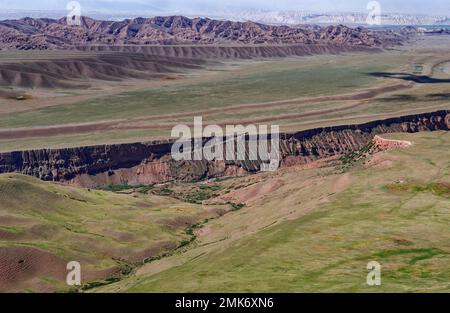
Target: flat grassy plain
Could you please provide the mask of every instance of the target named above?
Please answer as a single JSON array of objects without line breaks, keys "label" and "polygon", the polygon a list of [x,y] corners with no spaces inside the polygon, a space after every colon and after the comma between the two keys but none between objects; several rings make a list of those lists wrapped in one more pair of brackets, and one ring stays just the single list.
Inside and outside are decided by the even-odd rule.
[{"label": "flat grassy plain", "polygon": [[[225,60],[221,64],[209,65],[204,69],[182,73],[166,80],[127,80],[120,82],[104,82],[92,81],[92,87],[86,90],[43,90],[21,90],[31,94],[30,99],[20,101],[0,98],[0,151],[6,151],[48,147],[62,147],[109,143],[135,142],[169,137],[173,126],[180,123],[191,124],[194,116],[203,116],[204,123],[247,123],[279,124],[282,131],[294,131],[315,127],[362,122],[396,116],[448,108],[449,83],[445,60],[450,60],[448,48],[449,38],[441,37],[428,37],[395,49],[373,54],[366,53],[311,56],[279,59]],[[426,75],[442,80],[433,83],[419,82],[393,77],[374,75],[374,73],[401,73],[413,75]],[[350,98],[366,90],[381,88],[379,95],[359,100]],[[10,130],[40,128],[44,133],[29,132],[18,137],[10,137]],[[108,123],[104,128],[77,130],[77,126],[86,123],[94,127],[101,123]],[[382,92],[383,87],[400,86],[400,91]],[[348,99],[337,100],[332,98],[338,95],[349,95]],[[46,131],[49,126],[59,128]],[[22,58],[32,58],[29,53]],[[61,52],[54,57],[61,58]],[[46,55],[39,58],[50,58]]]},{"label": "flat grassy plain", "polygon": [[[119,282],[93,291],[138,292],[321,292],[327,291],[348,292],[450,292],[450,234],[448,230],[450,222],[450,161],[448,153],[450,136],[448,132],[410,134],[390,134],[387,138],[412,141],[413,147],[382,152],[344,172],[336,168],[326,168],[306,170],[289,168],[273,175],[261,174],[254,177],[238,179],[228,182],[238,187],[235,196],[247,196],[248,203],[246,207],[209,223],[198,231],[198,238],[193,248],[183,253],[148,264],[139,269],[135,275]],[[381,263],[382,286],[371,287],[366,284],[367,264],[370,260]],[[274,187],[269,192],[265,189],[255,198],[251,198],[262,185]]]},{"label": "flat grassy plain", "polygon": [[[0,128],[46,126],[58,124],[81,123],[103,120],[133,118],[163,114],[198,111],[227,106],[283,100],[300,97],[327,95],[350,92],[356,89],[375,85],[378,80],[367,73],[389,70],[389,66],[382,63],[388,59],[382,61],[372,60],[368,65],[367,56],[361,55],[334,57],[336,61],[323,56],[272,61],[246,65],[236,71],[229,78],[230,73],[200,83],[176,85],[139,91],[127,92],[112,96],[96,98],[92,100],[68,105],[50,107],[34,111],[14,114],[0,118]],[[398,62],[400,58],[393,57],[387,62],[391,64]],[[304,62],[310,58],[314,62]]]}]

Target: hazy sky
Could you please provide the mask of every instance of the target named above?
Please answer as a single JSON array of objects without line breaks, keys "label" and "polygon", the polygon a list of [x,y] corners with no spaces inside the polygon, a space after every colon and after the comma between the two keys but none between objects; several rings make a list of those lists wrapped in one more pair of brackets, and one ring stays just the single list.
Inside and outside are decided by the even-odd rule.
[{"label": "hazy sky", "polygon": [[[366,12],[366,6],[369,0],[253,0],[79,0],[83,10],[87,11],[98,10],[104,10],[117,12],[126,11],[161,12],[167,12],[206,13],[210,11],[215,11],[229,7],[272,9],[283,10],[296,10],[330,12]],[[380,0],[383,12],[410,13],[444,15],[450,15],[450,0]],[[47,10],[65,10],[66,4],[70,1],[64,0],[0,0],[0,9]]]}]

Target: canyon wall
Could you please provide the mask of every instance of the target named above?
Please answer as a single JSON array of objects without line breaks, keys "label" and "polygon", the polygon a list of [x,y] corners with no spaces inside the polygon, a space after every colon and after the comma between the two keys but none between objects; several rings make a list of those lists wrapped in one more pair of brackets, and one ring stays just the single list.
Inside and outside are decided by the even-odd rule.
[{"label": "canyon wall", "polygon": [[[131,185],[161,183],[174,180],[178,181],[197,180],[214,177],[235,176],[258,172],[262,162],[246,160],[242,161],[175,161],[171,156],[172,140],[141,143],[91,146],[75,148],[34,150],[0,153],[0,173],[17,172],[37,177],[43,180],[67,182],[87,187],[103,185],[127,183]],[[434,112],[376,121],[358,125],[347,125],[312,129],[290,134],[280,134],[281,167],[297,164],[306,164],[316,160],[344,154],[360,149],[376,135],[387,133],[450,130],[450,110]]]}]

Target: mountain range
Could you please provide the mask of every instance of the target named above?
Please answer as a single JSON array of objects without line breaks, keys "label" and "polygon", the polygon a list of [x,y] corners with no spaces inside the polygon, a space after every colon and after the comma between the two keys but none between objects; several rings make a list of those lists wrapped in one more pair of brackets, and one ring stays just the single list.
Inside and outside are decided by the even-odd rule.
[{"label": "mountain range", "polygon": [[352,28],[344,25],[330,26],[312,26],[308,25],[288,26],[270,25],[253,22],[237,22],[211,19],[207,18],[189,18],[182,16],[126,19],[121,21],[104,21],[82,16],[80,26],[67,25],[67,18],[56,19],[42,18],[28,18],[0,21],[0,48],[25,50],[32,49],[46,49],[61,48],[74,45],[140,45],[163,44],[224,44],[228,43],[241,44],[341,44],[376,47],[380,47],[398,44],[402,39],[402,35],[393,31],[374,31],[361,27]]},{"label": "mountain range", "polygon": [[[155,8],[151,11],[146,10],[134,11],[120,10],[119,12],[110,10],[92,11],[93,10],[82,11],[83,14],[100,20],[110,20],[119,21],[128,18],[136,18],[142,16],[161,16],[182,15],[193,18],[196,17],[209,17],[214,19],[236,21],[243,22],[248,21],[252,21],[265,24],[282,25],[314,24],[331,25],[341,24],[348,25],[366,25],[367,12],[314,12],[294,10],[241,9],[231,8],[226,8],[219,11],[215,10],[195,11],[165,11]],[[403,26],[408,25],[421,26],[450,25],[450,17],[443,15],[422,15],[398,13],[383,13],[381,17],[382,25],[387,26],[401,25]],[[52,11],[46,10],[21,10],[5,9],[0,12],[0,19],[19,19],[25,17],[42,18],[44,17],[57,19],[67,14],[67,11],[61,10],[56,10]]]}]

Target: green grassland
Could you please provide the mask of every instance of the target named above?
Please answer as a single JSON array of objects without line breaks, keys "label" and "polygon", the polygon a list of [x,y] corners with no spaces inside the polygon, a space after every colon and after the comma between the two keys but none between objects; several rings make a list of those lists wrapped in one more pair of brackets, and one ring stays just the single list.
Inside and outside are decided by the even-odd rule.
[{"label": "green grassland", "polygon": [[[450,161],[449,156],[450,136],[448,132],[411,134],[393,134],[385,137],[412,141],[413,146],[407,149],[384,152],[379,155],[379,163],[368,165],[361,161],[342,174],[330,168],[301,171],[292,170],[279,173],[275,178],[285,182],[284,186],[249,206],[211,222],[210,233],[199,237],[194,248],[181,255],[174,256],[145,266],[134,276],[96,291],[164,292],[168,291],[185,292],[293,292],[318,291],[383,292],[450,292],[450,232]],[[367,264],[371,261],[378,261],[382,267],[382,285],[371,287],[366,284]],[[263,180],[270,181],[273,177],[263,175]]]},{"label": "green grassland", "polygon": [[[33,247],[69,260],[80,260],[88,269],[99,270],[117,266],[136,270],[108,281],[88,284],[84,291],[105,292],[186,292],[193,291],[227,292],[296,291],[406,292],[450,291],[450,271],[447,265],[450,260],[450,160],[448,156],[450,135],[447,131],[415,134],[390,134],[383,137],[412,141],[413,147],[379,153],[374,158],[375,164],[364,158],[348,165],[344,171],[339,166],[305,170],[290,167],[271,174],[264,173],[205,184],[199,183],[168,184],[164,186],[110,186],[104,190],[85,189],[47,182],[16,174],[0,175],[0,232],[11,236],[0,240],[0,247]],[[236,202],[225,215],[217,214],[217,197],[234,194],[258,195],[245,207]],[[382,285],[377,287],[366,286],[367,264],[370,260],[382,264]],[[172,242],[171,248],[163,248],[149,258],[135,259],[143,250],[160,247],[162,242]],[[280,187],[259,193],[251,188],[263,185]],[[53,285],[65,291],[64,283],[54,281]],[[2,222],[15,218],[15,223]]]},{"label": "green grassland", "polygon": [[[78,188],[59,184],[44,182],[31,177],[15,174],[5,174],[0,176],[0,247],[31,247],[48,252],[66,260],[78,260],[86,270],[103,270],[115,267],[133,267],[137,264],[141,264],[145,258],[155,257],[172,250],[192,237],[186,233],[186,228],[205,219],[217,217],[216,208],[183,202],[172,198],[149,195],[143,193],[121,194],[98,190]],[[68,288],[64,284],[58,283],[62,291]],[[12,225],[5,222],[12,219],[16,221]]]},{"label": "green grassland", "polygon": [[397,66],[402,56],[388,54],[378,58],[373,55],[360,55],[330,56],[321,56],[283,60],[274,60],[257,65],[253,62],[247,65],[243,65],[237,70],[228,70],[222,75],[215,75],[211,79],[193,84],[185,83],[172,85],[140,91],[126,92],[115,96],[99,97],[88,101],[66,105],[56,106],[25,112],[12,114],[0,117],[0,128],[46,126],[58,124],[91,122],[102,120],[132,118],[162,114],[196,111],[213,108],[233,105],[264,102],[302,97],[316,96],[350,92],[358,88],[373,87],[381,80],[367,74],[373,72],[385,71]]}]

